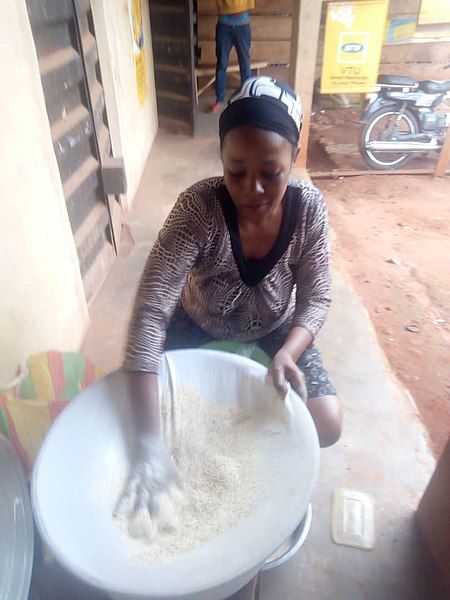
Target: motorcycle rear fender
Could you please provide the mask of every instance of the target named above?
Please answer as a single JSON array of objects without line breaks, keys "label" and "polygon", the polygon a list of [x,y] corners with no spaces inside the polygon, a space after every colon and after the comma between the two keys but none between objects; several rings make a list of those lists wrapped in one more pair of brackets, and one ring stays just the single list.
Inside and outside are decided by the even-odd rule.
[{"label": "motorcycle rear fender", "polygon": [[378,96],[373,103],[368,103],[366,107],[358,121],[358,122],[362,124],[366,124],[370,119],[373,114],[382,107],[387,106],[398,106],[398,103],[388,100],[382,97]]}]

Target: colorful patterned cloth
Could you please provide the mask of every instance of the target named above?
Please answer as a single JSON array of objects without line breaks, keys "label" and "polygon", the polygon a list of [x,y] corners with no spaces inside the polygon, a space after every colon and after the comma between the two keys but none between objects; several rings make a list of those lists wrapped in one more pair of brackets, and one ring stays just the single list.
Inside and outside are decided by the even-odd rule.
[{"label": "colorful patterned cloth", "polygon": [[50,351],[30,357],[27,362],[27,374],[18,385],[8,390],[0,390],[0,431],[8,437],[26,468],[31,469],[42,442],[52,423],[72,398],[102,375],[101,371],[90,361],[77,353]]}]

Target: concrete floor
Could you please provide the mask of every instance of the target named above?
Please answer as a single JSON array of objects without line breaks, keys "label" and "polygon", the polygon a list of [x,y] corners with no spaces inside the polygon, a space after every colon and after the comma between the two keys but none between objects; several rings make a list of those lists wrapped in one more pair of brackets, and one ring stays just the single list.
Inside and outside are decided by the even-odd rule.
[{"label": "concrete floor", "polygon": [[[425,570],[426,557],[417,538],[413,518],[415,509],[433,469],[434,461],[427,447],[426,434],[414,407],[391,374],[384,355],[378,345],[368,314],[343,273],[335,272],[332,310],[317,342],[344,405],[345,427],[342,439],[334,448],[323,450],[320,479],[313,498],[313,522],[309,536],[300,552],[286,564],[262,576],[261,600],[417,600],[429,599]],[[194,139],[160,133],[147,162],[133,210],[125,218],[131,229],[135,244],[130,253],[119,258],[90,308],[91,324],[82,351],[107,371],[117,368],[121,363],[127,325],[139,276],[156,234],[179,192],[200,178],[221,173],[221,168],[214,129],[215,117],[204,114],[199,116],[199,133]],[[333,544],[330,536],[332,493],[339,485],[372,494],[375,498],[376,516],[376,546],[372,552]]]}]

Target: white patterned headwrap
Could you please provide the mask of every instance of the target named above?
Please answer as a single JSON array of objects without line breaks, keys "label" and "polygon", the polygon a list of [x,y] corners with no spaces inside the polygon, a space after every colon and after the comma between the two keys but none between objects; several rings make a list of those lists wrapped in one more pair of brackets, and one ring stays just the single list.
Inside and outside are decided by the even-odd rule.
[{"label": "white patterned headwrap", "polygon": [[233,95],[220,118],[220,137],[222,141],[230,129],[247,124],[277,132],[297,146],[302,122],[302,110],[300,98],[288,85],[278,82],[273,78],[267,76],[251,77],[246,81],[238,92]]}]

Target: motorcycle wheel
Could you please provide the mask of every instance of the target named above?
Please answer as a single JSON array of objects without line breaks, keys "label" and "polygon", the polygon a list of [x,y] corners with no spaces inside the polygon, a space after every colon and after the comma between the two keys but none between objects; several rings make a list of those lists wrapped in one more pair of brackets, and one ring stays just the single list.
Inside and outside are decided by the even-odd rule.
[{"label": "motorcycle wheel", "polygon": [[[396,106],[388,106],[380,109],[373,114],[371,120],[363,127],[360,138],[360,152],[367,165],[373,169],[378,170],[391,170],[396,169],[403,165],[412,157],[412,153],[389,153],[379,151],[375,152],[366,148],[367,142],[380,141],[386,141],[392,138],[392,131],[400,111]],[[400,119],[397,131],[402,134],[411,134],[419,132],[419,124],[415,115],[410,110],[405,109]]]}]

